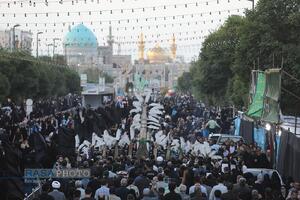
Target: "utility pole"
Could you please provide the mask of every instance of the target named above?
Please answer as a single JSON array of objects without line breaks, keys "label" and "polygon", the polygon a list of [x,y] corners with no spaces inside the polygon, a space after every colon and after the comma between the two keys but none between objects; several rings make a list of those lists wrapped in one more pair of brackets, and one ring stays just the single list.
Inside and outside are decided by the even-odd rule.
[{"label": "utility pole", "polygon": [[36,58],[38,58],[38,51],[39,41],[38,36],[44,32],[37,32],[37,36],[36,49]]},{"label": "utility pole", "polygon": [[16,46],[15,48],[15,28],[20,26],[21,25],[17,24],[13,26],[12,31],[13,31],[12,36],[12,42],[11,51],[15,50]]},{"label": "utility pole", "polygon": [[54,62],[55,49],[56,46],[55,43],[56,40],[61,40],[58,38],[53,38],[53,60]]},{"label": "utility pole", "polygon": [[49,47],[54,45],[52,44],[47,44],[48,56],[50,59],[50,48]]}]

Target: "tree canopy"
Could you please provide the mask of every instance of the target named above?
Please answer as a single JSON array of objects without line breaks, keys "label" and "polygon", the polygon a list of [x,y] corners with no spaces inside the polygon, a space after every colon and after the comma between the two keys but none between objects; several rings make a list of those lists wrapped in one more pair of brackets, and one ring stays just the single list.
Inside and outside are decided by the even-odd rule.
[{"label": "tree canopy", "polygon": [[[248,98],[251,70],[255,69],[264,70],[270,68],[283,67],[284,70],[296,78],[300,79],[300,39],[299,35],[300,29],[300,4],[299,0],[260,0],[257,4],[254,11],[246,10],[245,17],[237,16],[231,16],[227,20],[218,30],[210,34],[204,42],[198,60],[192,64],[191,73],[194,92],[208,103],[221,105],[228,104],[233,104],[239,107],[246,106],[248,102]],[[281,107],[284,112],[291,114],[295,114],[295,108],[300,106],[300,101],[282,90]],[[296,82],[288,77],[283,75],[282,80],[282,86],[300,97],[300,84]]]},{"label": "tree canopy", "polygon": [[105,82],[108,83],[113,83],[114,80],[113,77],[112,77],[106,73],[104,73],[101,69],[97,68],[87,68],[87,69],[82,72],[86,74],[87,74],[88,82],[93,83],[98,83],[99,81],[99,76],[101,76],[105,78]]},{"label": "tree canopy", "polygon": [[19,52],[12,53],[8,53],[4,51],[0,51],[1,56],[0,59],[0,102],[4,100],[8,96],[19,102],[26,98],[46,98],[50,96],[59,96],[64,95],[68,93],[74,93],[80,91],[80,80],[79,76],[76,71],[72,70],[65,66],[53,65],[49,63],[43,62],[23,53]]}]

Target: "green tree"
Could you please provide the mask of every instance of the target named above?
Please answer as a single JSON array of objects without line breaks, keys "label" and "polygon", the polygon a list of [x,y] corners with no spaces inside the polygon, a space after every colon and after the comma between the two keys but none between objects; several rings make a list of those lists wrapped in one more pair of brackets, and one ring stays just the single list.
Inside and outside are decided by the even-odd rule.
[{"label": "green tree", "polygon": [[98,83],[99,81],[99,76],[103,76],[105,78],[105,82],[108,83],[113,83],[114,80],[113,77],[112,77],[106,73],[103,73],[103,71],[97,68],[90,68],[86,69],[83,73],[87,74],[88,80],[88,82],[93,83]]},{"label": "green tree", "polygon": [[193,73],[192,74],[193,80],[193,84],[205,101],[212,104],[223,104],[229,101],[225,98],[228,85],[229,81],[233,77],[231,68],[234,63],[235,52],[236,46],[239,41],[239,33],[240,29],[244,22],[244,18],[237,16],[231,16],[226,22],[219,30],[209,35],[203,44],[199,58],[192,66]]},{"label": "green tree", "polygon": [[71,92],[80,92],[80,81],[79,76],[76,71],[69,69],[66,65],[65,67],[56,65],[52,63],[42,60],[38,60],[31,56],[23,52],[16,52],[10,53],[0,50],[0,98],[0,102],[7,95],[11,96],[13,100],[19,103],[26,98],[47,98],[45,97],[60,95],[58,96],[64,95]]},{"label": "green tree", "polygon": [[0,102],[4,100],[9,93],[10,87],[9,81],[7,77],[5,75],[0,72]]},{"label": "green tree", "polygon": [[183,92],[191,92],[192,90],[192,76],[190,72],[184,72],[178,79],[178,90],[182,91]]},{"label": "green tree", "polygon": [[[235,63],[233,70],[234,73],[244,85],[250,85],[250,71],[255,67],[257,69],[263,70],[274,67],[281,67],[282,62],[283,60],[283,69],[299,79],[300,77],[300,39],[299,35],[300,29],[300,13],[299,15],[300,4],[299,0],[260,0],[257,4],[255,11],[248,11],[246,14],[245,23],[240,32],[240,41],[237,47]],[[288,114],[295,114],[295,110],[300,114],[300,110],[295,108],[300,107],[300,102],[285,92],[282,92],[281,107],[284,112]],[[300,87],[284,75],[282,81],[282,86],[288,89],[296,94],[300,95]]]},{"label": "green tree", "polygon": [[[259,0],[254,11],[247,10],[245,17],[232,16],[228,18],[224,25],[215,32],[209,35],[203,44],[199,58],[192,66],[192,73],[194,92],[204,100],[214,104],[233,103],[238,107],[247,106],[250,81],[251,70],[255,69],[264,70],[270,68],[282,66],[284,70],[298,79],[300,79],[300,39],[299,35],[300,29],[300,4],[299,0]],[[291,114],[299,114],[300,101],[289,94],[282,91],[281,100],[281,107],[284,113]],[[282,79],[282,86],[300,97],[300,84],[284,75]]]}]

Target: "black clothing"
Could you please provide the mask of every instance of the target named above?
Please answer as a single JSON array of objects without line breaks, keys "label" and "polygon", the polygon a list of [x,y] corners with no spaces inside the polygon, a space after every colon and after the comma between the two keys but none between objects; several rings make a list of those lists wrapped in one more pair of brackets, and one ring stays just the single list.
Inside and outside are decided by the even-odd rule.
[{"label": "black clothing", "polygon": [[117,188],[115,192],[116,195],[122,199],[120,200],[127,200],[128,192],[129,194],[129,189],[128,189],[125,187],[119,187],[121,188]]},{"label": "black clothing", "polygon": [[164,196],[164,200],[181,200],[181,196],[173,191],[174,192],[170,192]]}]

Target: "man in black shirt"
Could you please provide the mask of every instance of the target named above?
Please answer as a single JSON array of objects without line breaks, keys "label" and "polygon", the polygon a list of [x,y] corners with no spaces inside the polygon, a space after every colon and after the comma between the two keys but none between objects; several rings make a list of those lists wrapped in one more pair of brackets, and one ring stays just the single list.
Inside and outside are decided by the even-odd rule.
[{"label": "man in black shirt", "polygon": [[181,200],[181,196],[177,193],[175,192],[176,184],[171,182],[170,184],[169,182],[169,191],[170,191],[169,193],[165,195],[164,200]]}]

